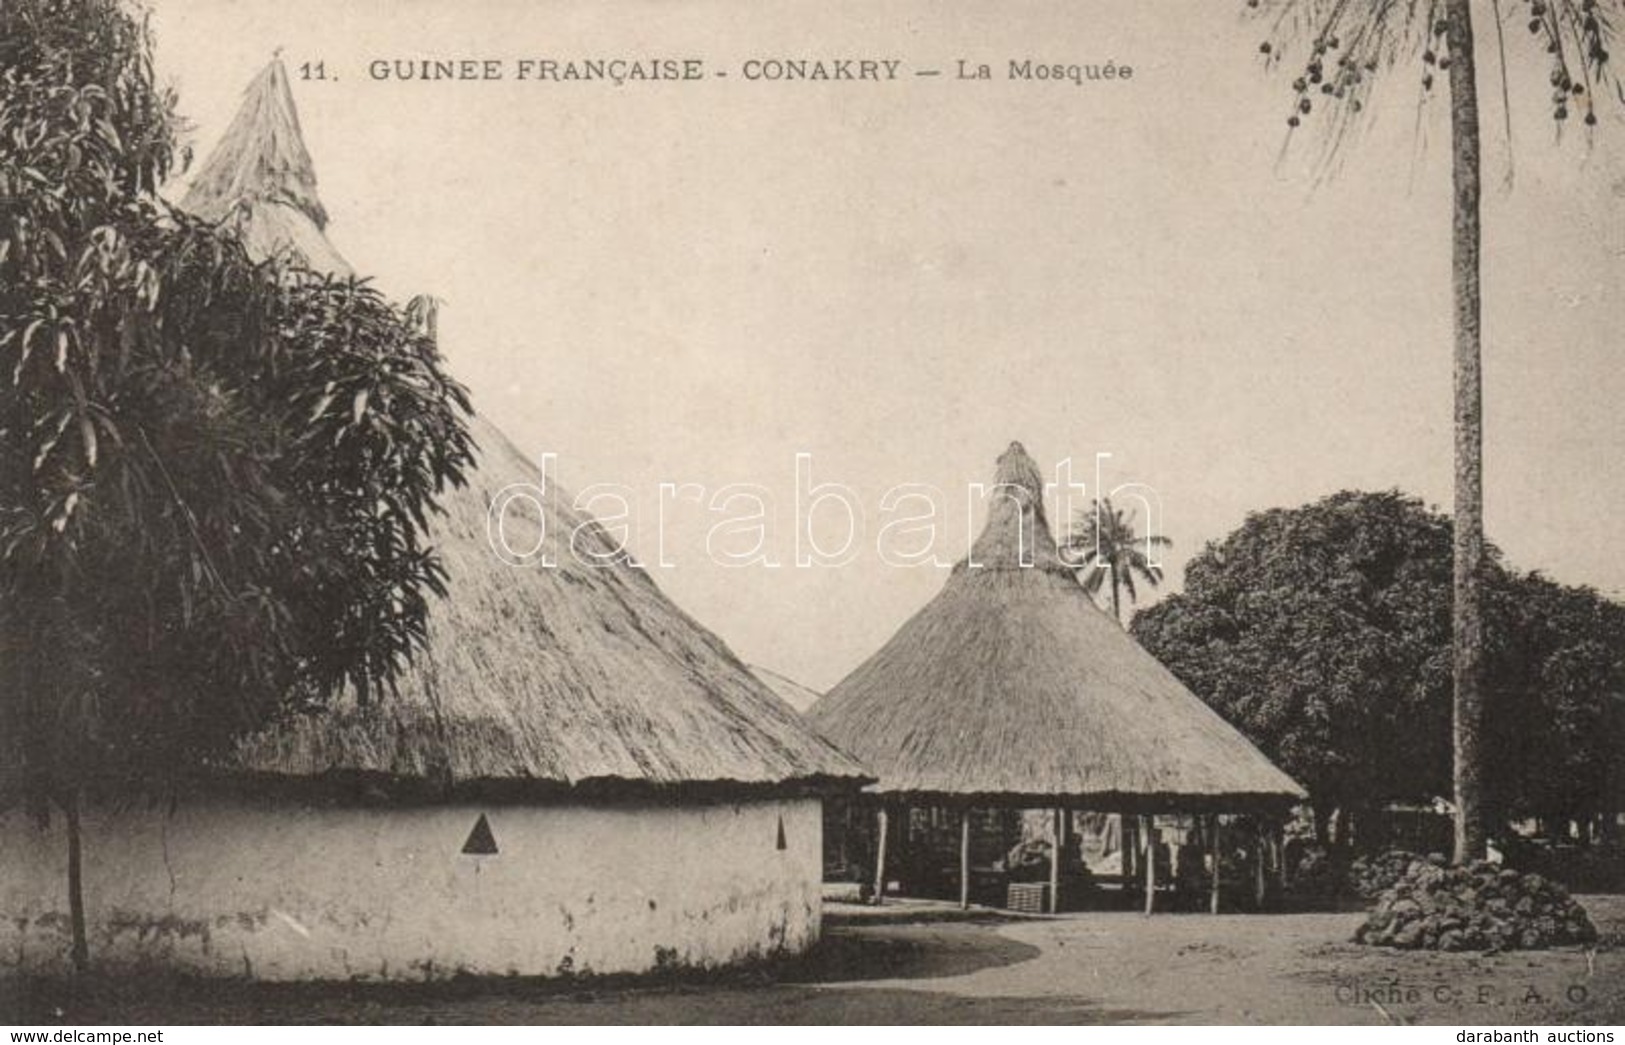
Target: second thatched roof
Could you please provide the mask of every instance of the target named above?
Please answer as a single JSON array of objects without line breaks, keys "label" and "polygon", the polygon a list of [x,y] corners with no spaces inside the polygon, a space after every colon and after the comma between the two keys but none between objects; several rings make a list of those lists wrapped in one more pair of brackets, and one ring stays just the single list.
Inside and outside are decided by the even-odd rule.
[{"label": "second thatched roof", "polygon": [[811,708],[812,724],[880,776],[875,791],[954,801],[975,798],[1039,806],[1062,801],[1109,811],[1232,811],[1288,805],[1303,798],[1303,790],[1096,607],[1059,555],[1045,519],[1039,471],[1020,444],[1014,444],[999,458],[993,504],[985,531],[941,591],[885,645]]}]

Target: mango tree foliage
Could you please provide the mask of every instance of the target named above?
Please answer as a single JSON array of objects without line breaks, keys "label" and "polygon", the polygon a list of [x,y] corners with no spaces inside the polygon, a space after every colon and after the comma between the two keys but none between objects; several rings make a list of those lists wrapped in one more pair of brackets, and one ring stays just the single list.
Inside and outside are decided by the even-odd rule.
[{"label": "mango tree foliage", "polygon": [[[1187,566],[1185,590],[1136,615],[1132,633],[1187,685],[1307,788],[1317,812],[1369,808],[1386,800],[1423,801],[1450,793],[1452,708],[1451,622],[1452,536],[1450,519],[1397,492],[1340,493],[1303,507],[1254,513],[1231,535],[1210,544]],[[1487,580],[1488,801],[1499,818],[1521,815],[1576,816],[1605,808],[1609,789],[1617,786],[1625,744],[1617,708],[1625,686],[1625,609],[1587,589],[1558,585],[1538,575],[1515,574],[1493,559]]]},{"label": "mango tree foliage", "polygon": [[1489,737],[1493,756],[1489,792],[1495,806],[1508,816],[1536,817],[1553,824],[1584,820],[1597,813],[1612,815],[1625,802],[1625,608],[1591,589],[1560,584],[1533,573],[1498,591],[1492,609]]},{"label": "mango tree foliage", "polygon": [[1398,493],[1342,493],[1303,508],[1256,513],[1224,540],[1210,544],[1187,566],[1185,591],[1135,616],[1134,635],[1197,693],[1308,789],[1318,811],[1365,799],[1447,793],[1450,781],[1450,629],[1451,537],[1448,522]]},{"label": "mango tree foliage", "polygon": [[424,637],[428,597],[442,590],[443,574],[424,533],[438,493],[461,480],[470,458],[465,392],[444,373],[434,346],[393,306],[364,282],[323,278],[286,259],[255,263],[231,236],[169,208],[156,192],[178,163],[173,97],[154,88],[149,30],[136,13],[117,0],[7,0],[0,8],[0,757],[6,783],[42,800],[96,781],[162,781],[219,756],[235,737],[292,708],[317,708],[347,686],[368,698],[386,687]]}]

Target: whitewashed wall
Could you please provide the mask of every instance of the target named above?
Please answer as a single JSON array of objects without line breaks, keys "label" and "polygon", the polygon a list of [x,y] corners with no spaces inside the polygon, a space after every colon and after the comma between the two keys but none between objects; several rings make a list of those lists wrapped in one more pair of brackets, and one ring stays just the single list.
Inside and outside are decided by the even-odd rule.
[{"label": "whitewashed wall", "polygon": [[[104,968],[153,967],[261,979],[427,979],[460,973],[537,975],[638,972],[666,964],[707,967],[805,949],[817,939],[820,918],[821,816],[817,798],[697,805],[353,807],[274,804],[213,798],[185,803],[176,810],[88,810],[84,823],[84,877],[92,960]],[[15,811],[0,817],[0,969],[62,970],[68,954],[66,843],[60,814],[44,832]],[[490,857],[460,853],[479,814],[486,813],[500,852]],[[787,849],[775,848],[782,815]]]}]

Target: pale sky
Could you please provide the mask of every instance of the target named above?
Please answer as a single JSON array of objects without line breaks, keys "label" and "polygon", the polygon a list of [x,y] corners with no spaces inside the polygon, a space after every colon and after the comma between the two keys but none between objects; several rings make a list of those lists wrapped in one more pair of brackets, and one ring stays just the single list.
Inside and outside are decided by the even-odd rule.
[{"label": "pale sky", "polygon": [[[824,690],[856,666],[941,587],[946,570],[890,568],[870,553],[839,569],[793,569],[795,454],[813,454],[815,479],[847,483],[868,505],[871,544],[888,487],[923,482],[947,491],[941,555],[951,562],[966,550],[965,484],[989,481],[995,456],[1018,438],[1046,470],[1070,456],[1091,484],[1096,453],[1111,453],[1108,482],[1143,481],[1162,494],[1171,591],[1187,557],[1258,509],[1296,505],[1342,488],[1402,488],[1448,509],[1451,493],[1449,166],[1444,84],[1418,120],[1419,71],[1400,69],[1366,111],[1375,117],[1338,178],[1315,185],[1312,135],[1282,151],[1292,74],[1261,70],[1258,29],[1217,0],[930,3],[537,2],[533,0],[154,0],[160,74],[178,87],[200,157],[213,147],[252,76],[282,46],[337,248],[390,294],[443,297],[442,348],[478,407],[534,458],[555,452],[564,484],[623,483],[641,499],[636,553],[652,563],[659,483],[760,484],[781,509],[767,539],[786,567],[729,569],[708,562],[704,535],[722,517],[676,507],[665,532],[674,568],[655,570],[660,586],[747,659]],[[1491,25],[1480,25],[1486,141],[1485,344],[1488,533],[1515,565],[1625,593],[1625,558],[1606,541],[1625,514],[1621,275],[1625,273],[1625,120],[1615,103],[1589,147],[1575,120],[1559,143],[1546,111],[1545,64],[1511,25],[1515,182],[1510,190]],[[731,75],[693,84],[392,83],[368,80],[371,59],[520,58],[697,57]],[[750,58],[901,58],[901,80],[882,84],[749,84],[738,70]],[[1131,82],[1077,86],[1004,80],[1009,59],[1132,65]],[[955,82],[958,58],[993,66],[993,83]],[[299,65],[320,60],[333,80],[300,81]]]}]

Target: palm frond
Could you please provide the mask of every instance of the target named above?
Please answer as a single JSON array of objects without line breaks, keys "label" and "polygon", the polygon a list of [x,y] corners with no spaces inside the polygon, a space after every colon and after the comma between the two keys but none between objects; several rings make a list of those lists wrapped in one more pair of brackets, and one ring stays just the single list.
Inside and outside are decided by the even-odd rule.
[{"label": "palm frond", "polygon": [[1136,527],[1136,513],[1114,506],[1109,498],[1099,498],[1092,506],[1074,515],[1072,530],[1064,546],[1070,554],[1066,561],[1077,573],[1079,581],[1091,595],[1099,594],[1109,577],[1113,591],[1126,591],[1131,602],[1137,601],[1136,577],[1156,588],[1163,576],[1160,565],[1151,561],[1152,549],[1172,546],[1172,541],[1164,535],[1155,533],[1139,534]]},{"label": "palm frond", "polygon": [[[1296,72],[1286,121],[1289,141],[1302,125],[1318,116],[1323,133],[1314,163],[1321,179],[1336,174],[1348,145],[1354,141],[1369,117],[1373,88],[1380,78],[1404,64],[1413,67],[1419,78],[1417,143],[1424,139],[1427,102],[1453,66],[1448,43],[1448,15],[1441,0],[1246,0],[1246,16],[1265,26],[1258,49],[1267,70],[1290,68]],[[1522,10],[1531,45],[1539,49],[1550,64],[1548,83],[1526,85],[1527,89],[1548,91],[1552,117],[1559,130],[1576,114],[1588,129],[1597,126],[1596,97],[1607,84],[1625,100],[1609,58],[1619,19],[1625,16],[1625,0],[1514,0],[1508,18]],[[1500,0],[1492,8],[1501,63],[1503,107],[1509,113],[1511,101]],[[1510,146],[1511,124],[1508,114],[1504,122]]]}]

